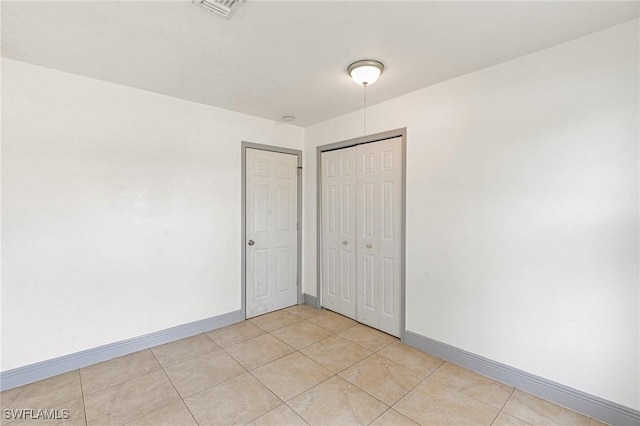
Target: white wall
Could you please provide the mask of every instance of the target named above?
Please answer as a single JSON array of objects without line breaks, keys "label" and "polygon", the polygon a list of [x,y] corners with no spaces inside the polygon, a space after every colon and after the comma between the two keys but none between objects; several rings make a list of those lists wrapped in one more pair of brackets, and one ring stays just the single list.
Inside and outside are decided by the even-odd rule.
[{"label": "white wall", "polygon": [[[639,85],[638,20],[388,101],[368,109],[368,134],[407,126],[407,329],[431,338],[633,408],[640,409],[639,184]],[[362,136],[362,111],[306,128],[305,165],[304,292],[316,295],[316,179],[316,146]]]},{"label": "white wall", "polygon": [[2,232],[2,367],[3,371],[240,309],[241,240],[241,140],[303,149],[304,129],[121,86],[2,59]]}]

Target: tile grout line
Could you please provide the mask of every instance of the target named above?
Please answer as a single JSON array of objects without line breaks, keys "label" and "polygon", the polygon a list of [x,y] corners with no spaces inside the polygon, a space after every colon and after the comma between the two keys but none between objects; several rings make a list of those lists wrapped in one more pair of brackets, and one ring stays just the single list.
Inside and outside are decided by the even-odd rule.
[{"label": "tile grout line", "polygon": [[[511,415],[503,411],[504,408],[515,392],[516,388],[514,387],[513,387],[511,392],[502,405],[498,413],[490,425],[493,425],[502,412],[503,413],[507,415]],[[518,420],[523,420],[521,419],[520,419]]]},{"label": "tile grout line", "polygon": [[[164,366],[160,363],[155,354],[151,351],[154,357],[160,366],[166,378],[167,378],[174,389],[180,400],[180,401],[187,410],[196,424],[197,425],[199,425],[199,423],[184,400],[184,399],[169,376],[165,370]],[[154,413],[161,410],[162,409],[168,407],[166,406],[165,406],[153,412]],[[179,363],[177,363],[173,365],[177,365]],[[139,417],[142,418],[143,416]],[[153,413],[148,413],[151,414]]]},{"label": "tile grout line", "polygon": [[255,370],[271,363],[279,360],[296,352],[295,348],[291,348],[294,349],[293,352],[288,353],[273,359],[268,362],[266,362],[263,364],[258,365],[255,367],[251,369],[249,369],[245,367],[237,360],[232,356],[230,355],[235,362],[236,362],[243,367],[246,371],[250,373]]},{"label": "tile grout line", "polygon": [[[377,353],[355,342],[350,341],[350,340],[343,337],[338,334],[334,334],[334,335],[321,340],[314,343],[312,345],[319,343],[330,338],[334,337],[338,337],[343,339],[350,343],[360,347],[372,353],[367,355],[363,358],[358,360],[339,371],[333,374],[338,375],[348,369]],[[321,365],[322,365],[320,362],[316,361],[312,358],[307,356],[309,358],[313,361]],[[333,373],[333,371],[323,365],[323,367],[327,368],[329,370]],[[307,345],[304,349],[311,345]],[[307,355],[301,352],[305,356]]]},{"label": "tile grout line", "polygon": [[[304,357],[319,365],[328,371],[333,374],[326,379],[290,398],[286,401],[281,399],[280,397],[276,395],[282,402],[288,406],[287,402],[308,391],[312,389],[330,379],[336,375],[333,371],[307,356],[298,349],[293,348],[294,352],[291,353],[278,358],[274,360],[257,367],[254,369],[249,371],[250,374],[271,391],[271,389],[259,379],[253,375],[252,371],[254,371],[273,362],[277,361],[285,357],[293,354],[297,352]],[[330,335],[327,339],[331,337]],[[276,336],[272,336],[276,338]],[[294,412],[296,411],[292,409]]]},{"label": "tile grout line", "polygon": [[[185,362],[193,360],[199,357],[211,354],[215,352],[222,351],[244,370],[244,372],[235,376],[189,395],[183,397],[177,389],[171,378],[166,371],[153,352],[152,353],[158,363],[177,393],[183,403],[197,424],[199,424],[198,422],[186,403],[184,398],[189,398],[193,396],[229,381],[249,372],[249,371],[232,356],[228,353],[223,348],[213,341],[218,349],[212,350],[170,365],[167,365],[166,368],[170,368]],[[209,339],[213,340],[208,336]],[[203,334],[207,333],[200,333]]]},{"label": "tile grout line", "polygon": [[[385,412],[392,408],[402,399],[428,378],[428,376],[426,376],[415,385],[412,387],[394,402],[390,405],[373,395],[366,390],[361,388],[357,384],[353,383],[339,375],[339,374],[356,365],[377,354],[377,352],[375,352],[370,355],[357,362],[349,367],[346,368],[336,375],[340,376],[339,377],[360,390],[383,404],[388,407]],[[392,359],[391,361],[401,366],[403,366]],[[383,412],[378,417],[382,416]],[[383,356],[382,354],[378,356]],[[414,369],[410,371],[415,371]],[[406,417],[408,416],[402,414]],[[422,376],[422,374],[418,373]],[[372,422],[376,420],[374,419]]]},{"label": "tile grout line", "polygon": [[[509,416],[514,418],[526,424],[526,425],[533,426],[532,424],[512,414],[505,412],[501,410],[498,414],[498,415],[502,413]],[[498,416],[496,416],[496,420],[495,418],[491,425],[493,426],[493,425],[497,419]]]},{"label": "tile grout line", "polygon": [[[181,399],[184,401],[184,398],[190,398],[196,395],[213,388],[217,386],[228,382],[232,380],[245,374],[249,373],[251,372],[240,363],[230,354],[223,348],[219,346],[222,351],[244,370],[244,372],[215,384],[204,389],[198,391],[183,398],[181,394],[176,390]],[[170,381],[174,385],[167,373],[165,372]],[[255,337],[260,337],[259,335]],[[243,343],[242,341],[238,343]],[[247,339],[250,340],[252,339]],[[175,384],[174,387],[175,389]],[[186,402],[185,405],[186,407]]]},{"label": "tile grout line", "polygon": [[512,389],[511,393],[510,393],[508,398],[506,399],[504,403],[500,409],[501,413],[503,411],[505,407],[508,402],[513,396],[517,388],[516,387],[512,387]]},{"label": "tile grout line", "polygon": [[[270,335],[291,348],[295,351],[298,351],[299,349],[294,347],[290,344],[286,342],[282,339],[275,335],[271,332],[268,332]],[[282,327],[284,328],[278,329],[279,330],[286,328],[287,327]],[[277,330],[273,330],[276,331],[278,331]],[[265,365],[267,364],[262,364]],[[286,326],[288,327],[290,326]]]},{"label": "tile grout line", "polygon": [[348,338],[348,337],[337,334],[340,337],[349,341],[350,342],[365,348],[366,349],[374,353],[377,353],[396,342],[391,342],[376,350],[369,348],[363,345]]},{"label": "tile grout line", "polygon": [[[428,377],[424,380],[430,379],[445,387],[450,390],[466,397],[470,398],[479,403],[489,408],[497,411],[495,416],[491,423],[492,424],[503,409],[497,409],[493,407],[485,402],[478,399],[470,395],[468,395],[436,379],[432,379],[431,376],[450,362],[447,361],[444,363]],[[511,395],[507,399],[504,404],[506,404]],[[449,363],[456,366],[458,364]],[[515,391],[514,387],[511,394]],[[500,383],[502,382],[497,382]]]},{"label": "tile grout line", "polygon": [[393,359],[386,355],[380,353],[381,351],[392,345],[388,345],[388,346],[384,348],[377,352],[375,353],[380,356],[392,361],[404,367],[425,377],[425,379],[428,378],[444,365],[447,361],[443,361],[443,363],[433,370],[429,372],[424,372],[413,367],[403,364],[398,361]]},{"label": "tile grout line", "polygon": [[[174,362],[165,366],[159,361],[153,349],[154,348],[159,347],[157,346],[149,348],[152,353],[156,359],[156,360],[162,369],[169,368],[176,366],[185,362],[191,361],[202,356],[208,355],[222,348],[213,341],[212,342],[216,347],[218,349],[209,350],[209,351],[193,355],[179,361]],[[178,340],[178,341],[166,343],[169,344],[179,342],[182,340],[189,339],[200,335],[196,335],[187,338]],[[206,333],[199,333],[201,334],[206,336]],[[211,340],[211,338],[207,336],[208,339]],[[158,346],[164,346],[163,344]]]},{"label": "tile grout line", "polygon": [[442,365],[429,376],[430,377],[447,364],[450,364],[462,368],[480,376],[484,377],[493,382],[512,388],[511,392],[502,405],[499,409],[493,407],[487,403],[476,398],[470,395],[468,395],[436,379],[433,380],[449,389],[466,396],[490,408],[498,410],[498,414],[503,411],[504,407],[515,392],[517,388],[498,381],[489,378],[481,374],[474,372],[449,361],[445,361]]},{"label": "tile grout line", "polygon": [[383,401],[382,401],[377,397],[373,395],[367,391],[361,388],[355,384],[340,376],[338,376],[338,377],[357,389],[362,392],[374,399],[380,403],[384,406],[387,407],[380,415],[381,415],[393,406],[395,403],[390,405]]},{"label": "tile grout line", "polygon": [[[379,354],[376,351],[374,354],[382,357],[387,359],[396,364],[418,374],[423,377],[419,382],[401,395],[396,401],[389,405],[389,410],[402,399],[428,378],[429,376],[423,374],[414,370],[404,366],[396,361]],[[354,386],[359,388],[355,383]],[[363,388],[362,391],[366,392]],[[384,401],[383,404],[387,405]],[[359,361],[361,362],[365,360]]]},{"label": "tile grout line", "polygon": [[501,412],[501,410],[498,410],[491,422],[490,425],[493,426],[494,423],[497,419]]},{"label": "tile grout line", "polygon": [[341,376],[340,374],[349,369],[371,357],[377,354],[376,352],[372,352],[372,353],[350,365],[334,375],[335,376],[353,386],[387,407],[388,410],[392,406],[387,404],[365,390]]},{"label": "tile grout line", "polygon": [[[129,378],[118,383],[113,384],[107,387],[100,389],[89,394],[89,395],[93,395],[106,390],[112,388],[116,386],[120,386],[130,381],[149,375],[154,373],[158,371],[163,371],[164,372],[162,368],[158,362],[159,368],[155,369],[147,373]],[[141,416],[130,421],[134,421],[138,419],[144,417],[142,416]],[[155,355],[153,355],[153,356],[155,360]],[[154,412],[158,410],[152,411]],[[84,393],[83,396],[84,399]],[[141,352],[143,351],[138,351]],[[156,361],[157,363],[157,358]],[[107,362],[109,361],[104,361]],[[85,411],[86,413],[86,408]]]},{"label": "tile grout line", "polygon": [[[304,320],[294,324],[275,330],[272,332],[268,332],[275,337],[287,344],[293,347],[292,345],[285,341],[281,338],[273,333],[279,331],[292,327],[305,322],[313,326],[318,328],[322,331],[330,333],[333,335],[336,333],[321,327],[305,319]],[[332,337],[333,336],[327,336],[329,337],[322,338],[299,348],[293,348],[297,350],[303,349],[318,342],[327,338]]]},{"label": "tile grout line", "polygon": [[80,383],[81,396],[82,398],[83,409],[85,422],[85,426],[88,426],[88,422],[86,410],[85,396],[82,381],[82,377],[80,369],[77,369]]},{"label": "tile grout line", "polygon": [[283,404],[287,403],[281,398],[271,389],[250,371],[248,370],[248,374],[252,376],[259,383],[269,392],[277,398],[282,404],[278,405],[278,407],[276,407],[264,413],[259,414],[258,416],[249,421],[244,424],[247,425],[252,422],[267,414],[276,409]]},{"label": "tile grout line", "polygon": [[302,356],[323,368],[331,373],[331,376],[330,376],[316,384],[312,386],[293,396],[287,400],[282,400],[286,404],[288,400],[289,401],[316,387],[325,382],[338,375],[338,374],[329,369],[318,362],[305,355],[305,354],[299,351],[295,351],[297,352]]},{"label": "tile grout line", "polygon": [[[392,404],[389,407],[389,409],[394,409],[393,407],[401,400],[421,384],[430,379],[432,375],[445,366],[449,362],[445,361],[436,369],[427,375],[414,386],[406,392]],[[451,387],[435,379],[431,379],[433,380],[449,389],[461,394],[462,395],[469,397],[482,404],[490,408],[496,409],[490,406],[484,402],[463,393],[458,390]],[[380,400],[368,392],[355,384],[347,381],[359,389],[376,399]],[[373,355],[384,349],[384,347],[378,351],[372,354],[353,365],[355,365],[362,362]],[[502,412],[502,408],[497,410],[497,412],[491,424],[493,424],[498,415]],[[399,365],[404,366],[396,361],[383,355],[379,354],[379,356],[386,358]],[[503,408],[508,401],[515,390],[513,387],[511,394],[505,401],[502,406]],[[402,415],[408,418],[413,421],[411,418],[401,412],[398,412]],[[415,372],[416,370],[406,367],[405,367]],[[379,401],[386,405],[387,405],[384,401]],[[343,373],[346,369],[340,372]],[[382,413],[379,417],[385,413]],[[388,344],[385,348],[389,346]]]},{"label": "tile grout line", "polygon": [[[214,339],[211,336],[210,337],[208,333],[216,330],[212,330],[208,332],[206,332],[200,333],[204,335],[210,340],[218,347],[221,348],[221,346],[216,343]],[[234,325],[236,324],[231,324]]]},{"label": "tile grout line", "polygon": [[[257,326],[254,326],[259,328],[262,333],[258,335],[247,338],[231,344],[229,344],[223,347],[214,340],[214,343],[221,349],[228,353],[226,350],[227,349],[233,346],[243,343],[247,342],[270,333],[267,332],[263,329]],[[213,340],[213,338],[209,337],[210,338]]]},{"label": "tile grout line", "polygon": [[[292,407],[288,403],[297,397],[319,386],[337,376],[339,374],[334,372],[325,366],[307,356],[299,350],[295,348],[295,351],[319,365],[320,365],[329,371],[332,375],[326,379],[321,381],[315,385],[292,397],[286,401],[283,401],[283,403],[307,424],[310,425],[310,423],[306,421],[306,419]],[[338,335],[334,332],[323,327],[318,326],[332,333],[333,335],[304,347],[307,347]],[[269,388],[266,385],[264,386]],[[260,380],[256,378],[258,381]]]},{"label": "tile grout line", "polygon": [[[211,389],[227,383],[237,378],[246,374],[250,374],[250,372],[243,367],[241,366],[245,371],[245,372],[215,384],[204,389],[198,391],[185,397],[187,399],[191,398],[206,391],[211,390]],[[184,401],[184,400],[181,395],[179,395],[182,400]]]},{"label": "tile grout line", "polygon": [[311,323],[323,329],[331,332],[337,335],[354,327],[358,324],[357,323],[344,329],[342,329],[337,332],[330,329],[326,327],[319,324]]},{"label": "tile grout line", "polygon": [[[270,331],[263,330],[268,334],[275,338],[279,341],[293,349],[293,352],[290,353],[277,358],[259,366],[251,370],[247,370],[248,373],[271,393],[283,403],[280,405],[284,405],[292,411],[308,425],[309,423],[286,402],[289,401],[321,384],[335,376],[335,373],[308,357],[298,349],[290,345],[286,342],[274,335],[273,332],[298,324],[307,320],[303,318],[302,321]],[[266,384],[253,374],[254,371],[273,362],[275,362],[287,356],[295,354],[298,353],[302,356],[323,367],[333,375],[317,384],[293,396],[286,401],[284,400],[278,395]],[[248,424],[278,408],[278,407],[261,414],[257,417],[246,424]],[[304,347],[306,347],[318,342],[314,342]],[[258,324],[253,324],[261,328]],[[234,360],[233,356],[229,354]],[[333,337],[330,336],[326,338]]]},{"label": "tile grout line", "polygon": [[[324,380],[296,395],[284,402],[293,412],[305,421],[305,423],[310,424],[299,413],[288,404],[288,402],[301,395],[315,388],[337,376],[337,373],[335,373],[330,369],[309,357],[298,349],[295,350],[306,358],[323,367],[333,375]],[[326,329],[326,328],[319,325],[313,323],[309,321],[309,323],[321,328],[333,334],[325,338],[299,349],[303,349],[327,339],[338,335],[334,331]]]},{"label": "tile grout line", "polygon": [[388,408],[375,418],[367,424],[370,425],[371,425],[377,420],[390,410],[392,409],[390,405]]},{"label": "tile grout line", "polygon": [[[300,418],[308,425],[310,425],[310,423],[289,405],[288,402],[283,403],[293,412]],[[291,401],[290,399],[289,401]]]},{"label": "tile grout line", "polygon": [[504,412],[504,408],[509,401],[513,396],[518,388],[514,387],[509,397],[505,402],[502,407],[498,416],[500,413],[504,413],[504,414],[515,418],[529,425],[532,425],[529,422],[524,420],[517,416],[512,414],[505,411]]},{"label": "tile grout line", "polygon": [[227,349],[233,346],[246,343],[250,341],[264,336],[269,335],[289,347],[294,351],[298,350],[275,336],[273,336],[270,332],[266,332],[266,333],[244,341],[239,342],[233,345],[231,345],[226,348],[220,348],[236,362],[248,371],[254,370],[262,366],[270,363],[291,354],[291,353],[286,354],[272,360],[263,364],[261,364],[250,370],[243,365],[231,354],[225,349]]},{"label": "tile grout line", "polygon": [[373,353],[377,353],[379,351],[375,351],[366,347],[361,344],[339,334],[343,332],[342,330],[341,332],[337,333],[335,333],[335,336],[339,337],[345,340],[350,343],[354,344],[369,351]]},{"label": "tile grout line", "polygon": [[[290,353],[277,358],[264,364],[260,365],[255,368],[251,370],[247,370],[250,375],[266,388],[270,392],[284,404],[287,403],[281,398],[279,396],[257,377],[252,373],[257,369],[284,358],[285,357],[293,354],[299,351],[293,347],[272,334],[272,332],[265,332],[275,338],[279,341],[293,349],[294,351]],[[252,420],[253,421],[260,417],[266,413],[265,413]],[[271,411],[270,409],[267,413]],[[287,326],[282,328],[289,327]],[[295,324],[290,324],[293,325]],[[275,331],[277,330],[272,330]]]},{"label": "tile grout line", "polygon": [[[286,311],[286,307],[285,309],[279,310],[274,311],[257,316],[250,319],[246,319],[246,321],[249,321],[263,330],[268,333],[296,324],[305,320],[305,319],[297,315],[290,312]],[[267,330],[256,321],[253,319],[257,318],[275,313],[277,312],[286,312],[289,314],[294,316],[299,319],[299,321],[271,330]]]},{"label": "tile grout line", "polygon": [[319,386],[337,376],[337,374],[334,374],[334,375],[320,382],[306,390],[297,395],[294,396],[288,400],[284,402],[289,408],[301,417],[303,417],[294,410],[288,403],[289,402],[306,392],[307,392]]},{"label": "tile grout line", "polygon": [[[103,391],[123,384],[139,378],[144,377],[162,369],[162,367],[159,362],[156,360],[158,367],[144,373],[138,374],[131,377],[127,375],[125,379],[120,381],[87,393],[88,396],[96,394]],[[108,360],[95,364],[90,365],[82,368],[78,370],[86,369],[98,365],[108,363],[115,360],[148,351],[155,357],[149,348],[148,348],[125,355]]]}]

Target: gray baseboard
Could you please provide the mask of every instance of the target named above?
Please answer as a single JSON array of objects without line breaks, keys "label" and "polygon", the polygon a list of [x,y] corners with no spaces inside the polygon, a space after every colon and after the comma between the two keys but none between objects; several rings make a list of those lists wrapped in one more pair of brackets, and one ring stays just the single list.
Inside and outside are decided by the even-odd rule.
[{"label": "gray baseboard", "polygon": [[0,390],[6,390],[101,362],[159,345],[189,337],[239,322],[245,320],[243,311],[240,310],[174,327],[156,332],[90,349],[6,371],[0,373]]},{"label": "gray baseboard", "polygon": [[640,425],[640,412],[613,402],[586,393],[480,356],[435,340],[431,339],[410,331],[405,331],[404,342],[409,345],[446,360],[527,392],[599,420],[616,426],[635,425]]},{"label": "gray baseboard", "polygon": [[304,295],[303,293],[303,298],[304,302],[303,303],[314,307],[319,308],[318,301],[317,297],[305,293]]}]

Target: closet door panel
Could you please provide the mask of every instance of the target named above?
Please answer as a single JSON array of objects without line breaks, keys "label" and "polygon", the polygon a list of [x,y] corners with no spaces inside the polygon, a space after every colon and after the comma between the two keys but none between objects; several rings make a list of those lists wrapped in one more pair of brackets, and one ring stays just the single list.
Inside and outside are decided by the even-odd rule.
[{"label": "closet door panel", "polygon": [[321,270],[322,306],[351,318],[356,319],[356,182],[356,168],[355,159],[356,149],[354,147],[339,150],[324,152],[321,159],[322,175],[322,192],[321,218],[322,222],[321,247]]},{"label": "closet door panel", "polygon": [[388,140],[356,146],[358,172],[357,183],[358,202],[357,227],[357,258],[358,262],[357,285],[357,317],[358,321],[396,336],[400,335],[401,313],[401,250],[402,184],[401,155],[402,151],[401,138],[394,138]]}]

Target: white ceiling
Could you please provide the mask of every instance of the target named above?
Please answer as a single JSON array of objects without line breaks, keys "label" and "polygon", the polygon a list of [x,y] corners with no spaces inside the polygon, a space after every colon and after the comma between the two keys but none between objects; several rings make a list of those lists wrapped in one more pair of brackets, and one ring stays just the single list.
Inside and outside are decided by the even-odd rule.
[{"label": "white ceiling", "polygon": [[2,56],[17,60],[279,121],[284,113],[296,115],[295,125],[305,126],[360,109],[362,105],[362,88],[351,81],[345,70],[350,63],[359,59],[376,59],[384,62],[386,69],[379,81],[368,89],[368,104],[374,104],[454,77],[513,59],[638,17],[639,2],[457,2],[396,2],[279,2],[246,0],[230,20],[226,20],[187,0],[172,1],[116,2],[2,2]]}]

